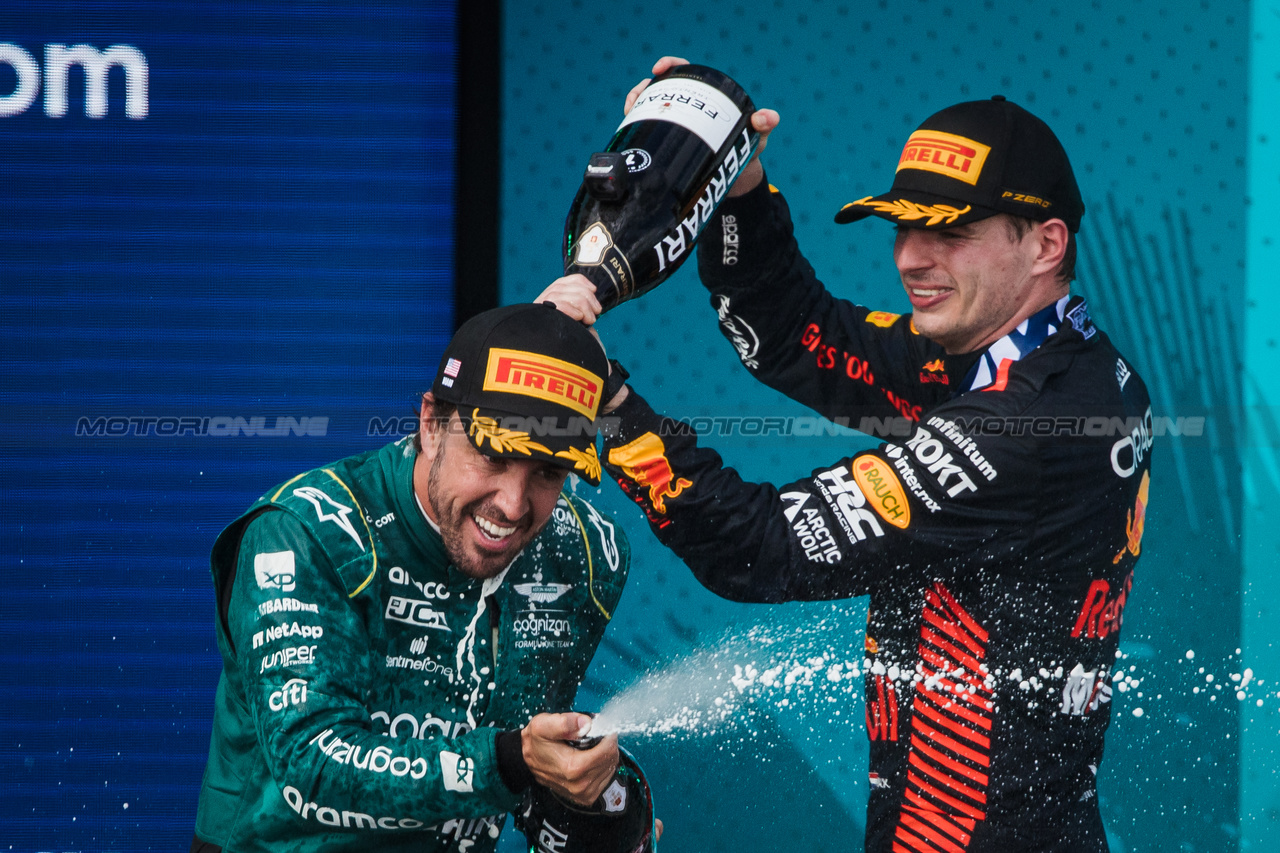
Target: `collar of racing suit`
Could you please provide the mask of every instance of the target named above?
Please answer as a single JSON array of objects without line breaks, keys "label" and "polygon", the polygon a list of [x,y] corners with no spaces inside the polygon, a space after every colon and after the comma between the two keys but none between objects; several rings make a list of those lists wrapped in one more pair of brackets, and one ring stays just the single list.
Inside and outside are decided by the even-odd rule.
[{"label": "collar of racing suit", "polygon": [[982,390],[1004,381],[1010,363],[1019,361],[1041,346],[1044,342],[1064,328],[1068,328],[1079,332],[1087,339],[1096,334],[1084,298],[1067,295],[1022,321],[1013,331],[996,341],[980,354],[960,384],[957,393]]}]

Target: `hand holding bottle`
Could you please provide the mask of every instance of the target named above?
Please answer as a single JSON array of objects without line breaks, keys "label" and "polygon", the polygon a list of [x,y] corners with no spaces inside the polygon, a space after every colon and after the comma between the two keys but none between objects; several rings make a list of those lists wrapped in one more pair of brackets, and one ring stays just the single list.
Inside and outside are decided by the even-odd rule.
[{"label": "hand holding bottle", "polygon": [[667,279],[691,255],[696,239],[752,161],[761,137],[753,122],[757,117],[768,130],[776,124],[776,112],[758,113],[745,91],[726,75],[714,69],[672,59],[654,80],[628,98],[631,107],[603,152],[592,155],[565,222],[563,245],[565,274],[581,273],[597,285],[596,296],[604,311],[645,293]]},{"label": "hand holding bottle", "polygon": [[[751,117],[751,127],[760,134],[760,139],[752,159],[728,193],[728,197],[736,197],[744,194],[757,186],[764,177],[763,168],[759,161],[759,156],[766,146],[769,134],[780,124],[780,115],[774,110],[766,108],[756,110]],[[678,66],[689,64],[688,60],[672,56],[664,56],[655,63],[651,73],[656,76]],[[630,113],[635,101],[648,85],[652,82],[652,78],[646,78],[631,89],[624,103],[624,114]]]}]

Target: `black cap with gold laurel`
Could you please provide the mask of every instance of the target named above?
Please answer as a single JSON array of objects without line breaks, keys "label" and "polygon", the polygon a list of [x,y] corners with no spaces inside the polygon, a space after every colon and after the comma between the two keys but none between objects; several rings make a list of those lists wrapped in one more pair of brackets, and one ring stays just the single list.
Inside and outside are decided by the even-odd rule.
[{"label": "black cap with gold laurel", "polygon": [[908,139],[901,155],[891,189],[882,195],[863,198],[846,205],[834,216],[837,223],[848,223],[874,215],[907,227],[940,229],[961,225],[1004,213],[1039,221],[1062,219],[1072,233],[1078,231],[1085,207],[1066,152],[1049,126],[1031,113],[997,95],[989,101],[964,102],[930,115]]},{"label": "black cap with gold laurel", "polygon": [[495,458],[538,459],[571,470],[595,486],[600,482],[601,468],[596,448],[596,420],[608,367],[603,349],[586,327],[548,304],[519,304],[485,311],[463,324],[445,349],[432,389],[435,398],[456,404],[469,440],[481,453]]}]

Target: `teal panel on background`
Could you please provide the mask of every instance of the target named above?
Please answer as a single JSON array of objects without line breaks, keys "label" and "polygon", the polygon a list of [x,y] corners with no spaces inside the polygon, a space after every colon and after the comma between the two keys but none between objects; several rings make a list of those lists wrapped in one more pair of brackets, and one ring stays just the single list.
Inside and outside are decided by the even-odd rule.
[{"label": "teal panel on background", "polygon": [[[1030,3],[1001,0],[977,2],[665,2],[605,6],[580,2],[508,3],[504,9],[501,274],[503,302],[531,299],[560,272],[562,221],[590,154],[603,147],[620,121],[623,96],[662,54],[676,54],[725,70],[783,119],[764,156],[771,181],[787,195],[806,254],[835,294],[886,310],[909,311],[891,262],[892,227],[878,220],[837,227],[830,218],[843,203],[887,189],[905,137],[925,116],[950,103],[1003,93],[1053,125],[1073,159],[1087,204],[1076,290],[1090,299],[1095,318],[1145,375],[1168,430],[1156,439],[1151,508],[1122,648],[1135,689],[1116,693],[1099,793],[1114,851],[1220,851],[1236,849],[1240,835],[1241,723],[1263,718],[1274,732],[1277,700],[1265,646],[1241,650],[1241,531],[1249,518],[1239,480],[1244,397],[1239,379],[1245,280],[1247,107],[1250,21],[1247,5],[1235,2]],[[843,829],[820,841],[831,849],[860,850],[866,758],[861,699],[838,684],[785,704],[774,695],[752,697],[760,724],[735,730],[733,761],[754,753],[756,760],[722,765],[725,734],[675,733],[632,739],[655,779],[703,772],[719,806],[697,818],[674,789],[665,850],[708,850],[754,824],[756,841],[730,849],[765,851],[786,847],[771,831],[780,803],[822,780],[817,801],[845,811]],[[859,659],[865,604],[740,606],[710,596],[649,534],[634,506],[606,482],[598,499],[626,525],[636,547],[633,580],[579,704],[591,711],[639,675],[726,643],[748,664],[754,653],[736,642],[752,623],[809,632],[799,645],[826,642],[829,663]],[[605,316],[600,333],[651,403],[674,417],[805,418],[809,412],[751,380],[716,327],[715,315],[690,263],[660,289]],[[743,419],[709,442],[749,478],[786,483],[871,441],[856,433],[787,438],[742,435]],[[1247,685],[1247,715],[1234,695],[1246,666],[1266,683]],[[712,667],[701,702],[726,697]],[[781,753],[802,759],[789,768],[767,758]]]},{"label": "teal panel on background", "polygon": [[1250,84],[1248,250],[1245,311],[1244,380],[1248,435],[1243,461],[1245,512],[1243,594],[1243,657],[1272,696],[1245,701],[1241,718],[1242,749],[1241,798],[1242,849],[1261,851],[1274,849],[1280,836],[1280,710],[1272,699],[1277,693],[1276,653],[1280,646],[1280,530],[1275,514],[1280,501],[1280,419],[1280,385],[1275,367],[1280,352],[1275,321],[1280,315],[1280,294],[1276,272],[1280,267],[1280,219],[1274,211],[1273,200],[1280,196],[1280,48],[1280,2],[1263,2],[1254,4]]}]

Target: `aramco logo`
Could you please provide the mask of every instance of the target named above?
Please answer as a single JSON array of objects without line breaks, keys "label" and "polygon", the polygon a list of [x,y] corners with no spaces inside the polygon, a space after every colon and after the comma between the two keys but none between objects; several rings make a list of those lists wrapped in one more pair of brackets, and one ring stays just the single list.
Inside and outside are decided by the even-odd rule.
[{"label": "aramco logo", "polygon": [[[0,117],[19,115],[30,109],[43,89],[45,115],[54,118],[64,117],[68,109],[68,83],[73,66],[82,68],[85,88],[85,114],[93,119],[107,116],[109,71],[116,66],[123,68],[125,83],[125,114],[132,119],[145,119],[148,113],[148,66],[145,56],[133,46],[118,44],[101,50],[86,44],[71,45],[45,44],[43,72],[34,55],[14,43],[0,43],[0,65],[8,65],[17,77],[12,93],[0,95]],[[0,80],[5,76],[0,68]]]}]

